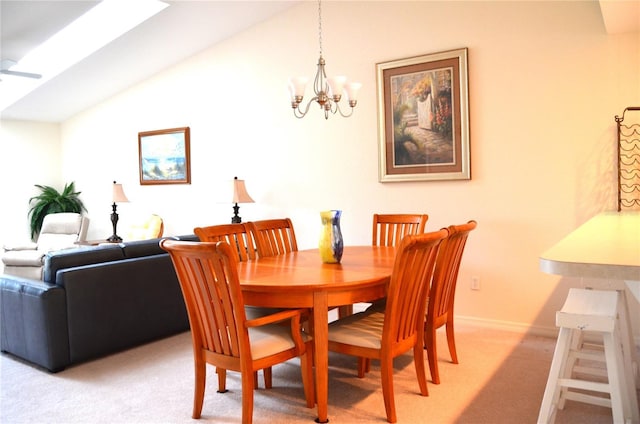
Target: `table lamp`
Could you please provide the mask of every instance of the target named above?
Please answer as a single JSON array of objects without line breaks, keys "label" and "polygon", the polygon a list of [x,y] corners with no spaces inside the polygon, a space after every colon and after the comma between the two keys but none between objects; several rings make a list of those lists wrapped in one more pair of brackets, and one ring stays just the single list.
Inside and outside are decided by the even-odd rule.
[{"label": "table lamp", "polygon": [[247,192],[244,180],[240,180],[236,177],[234,177],[233,184],[233,199],[232,199],[234,214],[231,221],[233,223],[241,223],[241,217],[238,215],[239,209],[238,203],[254,203],[254,201]]},{"label": "table lamp", "polygon": [[113,235],[108,238],[107,241],[113,243],[118,243],[122,241],[122,238],[117,235],[117,224],[119,217],[117,213],[117,203],[129,202],[123,190],[122,184],[117,184],[115,180],[113,183],[112,201],[113,199],[112,209],[111,220],[113,228]]}]

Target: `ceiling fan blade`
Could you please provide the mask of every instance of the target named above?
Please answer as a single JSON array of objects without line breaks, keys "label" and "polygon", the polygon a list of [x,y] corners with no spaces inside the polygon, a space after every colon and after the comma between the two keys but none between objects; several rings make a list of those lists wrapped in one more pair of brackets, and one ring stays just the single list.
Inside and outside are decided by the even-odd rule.
[{"label": "ceiling fan blade", "polygon": [[17,71],[13,71],[4,69],[0,69],[0,74],[12,75],[13,76],[23,77],[37,79],[39,79],[43,76],[40,74],[32,73]]}]

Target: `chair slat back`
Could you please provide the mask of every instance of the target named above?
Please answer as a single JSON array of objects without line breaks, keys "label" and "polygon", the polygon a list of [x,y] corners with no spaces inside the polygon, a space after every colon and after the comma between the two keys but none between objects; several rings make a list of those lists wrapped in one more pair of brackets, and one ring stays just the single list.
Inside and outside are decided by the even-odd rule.
[{"label": "chair slat back", "polygon": [[292,222],[289,218],[282,218],[248,222],[247,225],[255,240],[259,257],[265,257],[281,255],[287,253],[298,250],[294,228]]},{"label": "chair slat back", "polygon": [[238,277],[236,255],[230,245],[223,241],[212,243],[198,243],[165,239],[160,242],[160,246],[169,253],[175,268],[185,301],[191,327],[194,352],[209,351],[216,355],[224,356],[236,361],[240,361],[241,351],[249,352],[248,333],[244,324],[245,318],[243,297]]},{"label": "chair slat back", "polygon": [[477,224],[474,220],[462,225],[452,225],[448,227],[449,235],[442,243],[438,255],[435,268],[434,275],[429,294],[429,298],[427,314],[427,321],[431,321],[436,328],[444,324],[448,314],[453,314],[454,299],[457,279],[463,253],[469,233],[476,228]]},{"label": "chair slat back", "polygon": [[247,226],[243,223],[236,224],[225,224],[194,228],[194,232],[202,242],[209,242],[226,241],[231,247],[235,246],[237,260],[241,262],[256,259],[256,247],[254,239]]},{"label": "chair slat back", "polygon": [[417,337],[422,337],[424,319],[426,307],[427,286],[431,280],[440,243],[448,234],[448,230],[442,229],[436,232],[407,236],[402,239],[399,244],[388,290],[384,324],[382,346],[391,348],[395,344],[413,340]]},{"label": "chair slat back", "polygon": [[419,234],[424,233],[426,223],[428,219],[428,214],[373,214],[372,246],[396,246],[404,236],[412,234]]}]

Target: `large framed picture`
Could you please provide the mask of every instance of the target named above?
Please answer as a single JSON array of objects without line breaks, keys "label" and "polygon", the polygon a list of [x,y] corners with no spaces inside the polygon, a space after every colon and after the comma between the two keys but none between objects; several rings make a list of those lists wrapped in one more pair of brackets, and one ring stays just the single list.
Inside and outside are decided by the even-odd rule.
[{"label": "large framed picture", "polygon": [[459,49],[376,64],[377,79],[379,142],[379,182],[449,180],[463,180],[471,178],[470,165],[468,93],[467,48]]},{"label": "large framed picture", "polygon": [[190,184],[190,131],[189,127],[178,128],[150,131],[138,133],[140,185],[164,184]]}]

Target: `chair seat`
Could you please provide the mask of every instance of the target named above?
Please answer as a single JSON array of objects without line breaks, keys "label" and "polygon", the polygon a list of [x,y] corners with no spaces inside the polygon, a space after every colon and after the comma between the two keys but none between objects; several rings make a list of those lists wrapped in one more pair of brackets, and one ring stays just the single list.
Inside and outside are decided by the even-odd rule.
[{"label": "chair seat", "polygon": [[[256,360],[290,349],[295,348],[294,342],[291,336],[291,330],[290,326],[273,324],[259,327],[253,327],[248,329],[251,346],[252,359]],[[311,337],[305,333],[302,333],[302,338],[305,343],[311,340]]]},{"label": "chair seat", "polygon": [[285,309],[281,308],[273,308],[263,307],[249,306],[245,306],[245,315],[248,320],[254,319],[268,315],[270,315]]},{"label": "chair seat", "polygon": [[44,252],[37,250],[14,250],[5,252],[2,258],[3,263],[8,266],[42,266],[44,263]]},{"label": "chair seat", "polygon": [[357,313],[333,322],[329,326],[329,340],[335,342],[342,343],[369,348],[380,349],[382,333],[384,322],[385,313],[375,310]]}]

